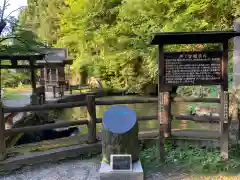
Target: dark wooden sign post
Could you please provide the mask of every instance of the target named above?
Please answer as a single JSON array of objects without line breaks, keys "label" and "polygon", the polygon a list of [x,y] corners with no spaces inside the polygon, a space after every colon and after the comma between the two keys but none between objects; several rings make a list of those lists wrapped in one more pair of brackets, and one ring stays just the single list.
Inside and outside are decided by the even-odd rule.
[{"label": "dark wooden sign post", "polygon": [[[158,55],[157,59],[158,63],[159,79],[158,87],[159,90],[158,95],[159,99],[158,104],[158,118],[160,126],[159,130],[160,146],[160,156],[163,161],[165,156],[164,145],[165,138],[171,135],[171,126],[168,107],[170,103],[169,102],[171,89],[172,87],[190,85],[221,85],[220,101],[221,105],[220,122],[220,142],[221,156],[226,159],[228,159],[228,136],[229,138],[228,103],[228,40],[236,36],[240,36],[240,33],[233,31],[221,31],[219,32],[203,32],[159,33],[154,34],[151,44],[154,45],[158,45]],[[188,52],[164,52],[164,45],[185,44],[206,44],[208,43],[221,44],[223,50],[219,51],[210,51]]]}]

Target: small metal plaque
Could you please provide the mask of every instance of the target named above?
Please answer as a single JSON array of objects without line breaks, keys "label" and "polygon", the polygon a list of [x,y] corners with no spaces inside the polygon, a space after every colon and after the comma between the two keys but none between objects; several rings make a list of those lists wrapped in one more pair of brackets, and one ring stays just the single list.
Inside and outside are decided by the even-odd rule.
[{"label": "small metal plaque", "polygon": [[130,154],[112,154],[110,157],[110,165],[112,169],[112,171],[132,171],[132,158]]}]

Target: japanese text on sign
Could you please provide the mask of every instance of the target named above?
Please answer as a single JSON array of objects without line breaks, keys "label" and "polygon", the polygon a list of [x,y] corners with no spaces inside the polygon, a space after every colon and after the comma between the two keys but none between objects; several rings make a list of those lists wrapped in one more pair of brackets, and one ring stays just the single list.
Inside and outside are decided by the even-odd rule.
[{"label": "japanese text on sign", "polygon": [[222,61],[221,56],[222,58],[222,52],[187,52],[183,53],[164,53],[164,79],[163,83],[167,85],[195,85],[200,84],[204,85],[205,84],[222,84],[222,70],[221,65]]}]

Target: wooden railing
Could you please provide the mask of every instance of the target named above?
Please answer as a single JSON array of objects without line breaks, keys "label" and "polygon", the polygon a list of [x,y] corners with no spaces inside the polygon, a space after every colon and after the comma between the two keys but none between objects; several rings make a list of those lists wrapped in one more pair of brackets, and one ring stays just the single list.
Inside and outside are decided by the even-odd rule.
[{"label": "wooden railing", "polygon": [[[5,137],[13,135],[17,133],[26,133],[53,129],[71,126],[82,125],[87,125],[88,129],[88,143],[93,143],[97,142],[96,125],[97,123],[101,123],[101,118],[96,118],[96,105],[107,105],[124,104],[147,103],[155,103],[159,100],[157,98],[139,99],[115,100],[96,100],[94,95],[87,95],[85,101],[73,102],[62,103],[56,104],[49,104],[35,105],[20,107],[0,107],[0,117],[1,121],[0,126],[0,151],[1,159],[4,159],[4,155],[6,154],[6,150]],[[88,118],[85,120],[79,120],[67,122],[58,122],[54,123],[35,126],[30,126],[18,128],[8,129],[6,130],[3,122],[3,114],[5,113],[22,112],[41,111],[53,109],[58,109],[79,107],[82,106],[87,106]],[[202,122],[219,121],[219,117],[213,117],[182,115],[173,115],[173,119],[180,120],[188,120]],[[203,102],[210,103],[214,102],[217,103],[221,101],[217,98],[205,99],[193,98],[187,99],[185,98],[173,97],[171,102]],[[137,117],[138,121],[153,120],[157,120],[157,113],[156,115]],[[171,132],[171,126],[170,129]]]},{"label": "wooden railing", "polygon": [[[13,125],[14,127],[13,119],[21,113],[23,112],[11,112],[6,114],[4,114],[5,123],[5,127],[8,127],[5,129],[12,129]],[[36,88],[36,100],[35,104],[44,104],[45,102],[45,90],[44,86],[40,86]],[[22,118],[18,121],[22,121],[21,120],[27,117],[27,112],[24,112]],[[31,105],[29,104],[27,104],[26,107]]]}]

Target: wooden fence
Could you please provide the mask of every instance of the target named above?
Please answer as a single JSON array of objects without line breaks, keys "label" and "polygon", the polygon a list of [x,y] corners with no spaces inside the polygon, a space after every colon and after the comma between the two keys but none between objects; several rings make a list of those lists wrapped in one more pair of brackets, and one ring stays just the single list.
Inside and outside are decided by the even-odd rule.
[{"label": "wooden fence", "polygon": [[[5,157],[6,153],[6,146],[5,137],[13,135],[17,133],[26,133],[39,131],[48,130],[65,127],[79,125],[87,125],[88,129],[88,143],[97,143],[96,123],[101,123],[101,118],[96,118],[96,105],[107,105],[124,104],[147,103],[156,103],[158,100],[158,98],[138,99],[116,100],[96,100],[94,95],[87,95],[85,101],[50,104],[35,105],[20,107],[2,107],[0,103],[0,157],[2,161]],[[81,120],[66,122],[58,122],[54,123],[35,126],[30,126],[18,128],[9,129],[5,129],[4,113],[23,112],[32,112],[41,111],[53,109],[60,109],[67,108],[80,107],[81,106],[86,106],[88,113],[88,118],[85,120]],[[210,122],[212,121],[217,122],[221,121],[219,117],[192,116],[188,115],[173,115],[169,121],[166,128],[166,134],[171,133],[171,123],[172,119],[179,120],[187,120],[201,122]],[[196,98],[188,98],[188,99],[176,97],[172,97],[170,103],[175,102],[198,102],[213,103],[211,102],[219,103],[221,99],[215,98],[202,99]],[[137,117],[138,121],[153,120],[157,120],[157,113],[156,115],[148,116]],[[168,110],[171,111],[171,109]]]},{"label": "wooden fence", "polygon": [[[30,103],[35,104],[44,104],[46,100],[45,97],[45,87],[43,86],[41,86],[36,88],[36,95],[35,100],[33,96],[33,98],[31,98],[33,102]],[[22,112],[10,112],[12,113],[4,114],[5,123],[5,127],[8,127],[5,129],[12,129],[13,125],[14,127],[13,119],[21,113],[22,113]],[[22,119],[21,117],[18,121],[20,121],[27,117],[27,112],[23,112],[23,113]],[[25,106],[29,106],[32,104],[29,104]]]}]

